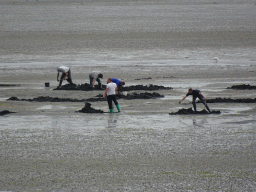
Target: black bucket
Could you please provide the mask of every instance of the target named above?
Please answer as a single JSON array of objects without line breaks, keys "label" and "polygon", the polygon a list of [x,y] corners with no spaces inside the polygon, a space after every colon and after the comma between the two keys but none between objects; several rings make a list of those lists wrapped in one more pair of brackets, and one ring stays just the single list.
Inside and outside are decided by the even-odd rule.
[{"label": "black bucket", "polygon": [[45,87],[49,87],[50,85],[49,81],[48,83],[47,81],[45,84]]}]

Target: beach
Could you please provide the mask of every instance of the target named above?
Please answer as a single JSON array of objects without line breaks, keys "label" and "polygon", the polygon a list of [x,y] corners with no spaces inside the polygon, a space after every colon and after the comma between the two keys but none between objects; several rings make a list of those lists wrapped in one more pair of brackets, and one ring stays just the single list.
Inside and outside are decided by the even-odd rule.
[{"label": "beach", "polygon": [[[249,0],[243,1],[126,1],[61,1],[5,0],[0,2],[0,11],[2,15],[0,33],[0,111],[7,110],[14,112],[0,117],[0,191],[60,191],[64,192],[93,191],[256,191],[255,125],[256,119],[256,103],[207,103],[211,110],[220,110],[221,114],[193,115],[169,115],[179,109],[192,107],[192,95],[179,104],[180,100],[186,95],[189,88],[199,89],[207,99],[222,98],[256,98],[256,90],[242,90],[226,89],[234,85],[247,84],[256,85],[256,54],[256,21],[255,2]],[[95,70],[103,72],[103,85],[110,76],[126,81],[126,86],[139,85],[156,85],[174,88],[170,90],[158,90],[154,91],[136,90],[128,91],[128,94],[150,92],[156,92],[164,96],[163,98],[147,99],[118,100],[122,112],[109,114],[107,101],[90,102],[92,108],[102,110],[106,113],[78,113],[84,106],[86,102],[35,102],[7,100],[11,97],[22,99],[36,98],[40,96],[77,99],[88,99],[104,94],[105,90],[79,91],[53,90],[59,85],[56,79],[58,66],[70,66],[73,81],[76,85],[89,83],[89,73]],[[204,109],[204,104],[197,103],[198,110]],[[45,87],[47,81],[51,86]]]}]

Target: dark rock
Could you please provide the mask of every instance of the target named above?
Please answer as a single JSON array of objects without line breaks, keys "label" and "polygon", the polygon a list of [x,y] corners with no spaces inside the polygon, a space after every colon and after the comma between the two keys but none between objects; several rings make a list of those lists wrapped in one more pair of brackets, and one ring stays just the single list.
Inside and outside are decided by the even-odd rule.
[{"label": "dark rock", "polygon": [[248,84],[246,85],[247,84],[244,84],[240,85],[234,85],[230,87],[226,88],[228,89],[232,89],[243,90],[250,89],[248,90],[255,89],[256,89],[256,86],[252,86]]},{"label": "dark rock", "polygon": [[101,110],[97,110],[93,108],[92,108],[90,103],[85,103],[85,107],[78,111],[78,112],[83,113],[103,113],[105,112]]},{"label": "dark rock", "polygon": [[16,113],[17,112],[13,112],[6,110],[2,111],[0,111],[0,116],[1,116],[12,113]]},{"label": "dark rock", "polygon": [[220,111],[216,111],[214,110],[209,113],[209,112],[204,109],[200,111],[193,111],[192,108],[184,109],[185,108],[179,110],[179,111],[171,113],[168,114],[173,115],[186,115],[197,114],[195,115],[200,114],[218,114],[222,113]]}]

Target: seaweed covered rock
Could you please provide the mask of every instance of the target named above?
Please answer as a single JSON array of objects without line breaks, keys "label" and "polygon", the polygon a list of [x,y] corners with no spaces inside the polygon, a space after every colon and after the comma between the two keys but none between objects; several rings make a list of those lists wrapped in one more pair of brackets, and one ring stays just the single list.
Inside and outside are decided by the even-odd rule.
[{"label": "seaweed covered rock", "polygon": [[101,110],[97,110],[93,108],[92,108],[90,103],[85,103],[85,107],[78,111],[78,112],[83,113],[103,113],[105,112]]},{"label": "seaweed covered rock", "polygon": [[2,110],[4,111],[0,111],[0,116],[1,116],[12,113],[16,113],[17,112],[13,112],[6,110]]},{"label": "seaweed covered rock", "polygon": [[222,112],[218,111],[214,111],[214,110],[209,113],[209,112],[204,109],[200,111],[193,111],[193,109],[191,108],[186,109],[182,108],[183,109],[179,109],[177,112],[169,113],[171,115],[184,115],[199,114],[219,114]]},{"label": "seaweed covered rock", "polygon": [[256,86],[252,86],[248,84],[246,85],[247,84],[244,84],[240,85],[234,85],[230,87],[226,88],[228,89],[232,89],[243,90],[250,89],[248,90],[255,89],[256,89]]}]

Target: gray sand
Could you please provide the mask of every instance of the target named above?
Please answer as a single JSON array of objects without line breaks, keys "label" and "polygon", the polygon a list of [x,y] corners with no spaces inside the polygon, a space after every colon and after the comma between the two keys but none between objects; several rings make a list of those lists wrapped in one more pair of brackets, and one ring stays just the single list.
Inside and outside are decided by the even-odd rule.
[{"label": "gray sand", "polygon": [[[1,20],[0,37],[0,84],[20,84],[16,87],[0,87],[0,110],[9,110],[17,113],[0,117],[0,191],[256,191],[255,120],[256,104],[236,103],[225,103],[209,104],[209,108],[222,111],[220,115],[196,115],[172,116],[168,113],[191,107],[191,98],[187,98],[180,106],[178,102],[186,93],[188,88],[200,89],[207,98],[225,97],[236,98],[256,98],[256,90],[226,90],[234,84],[249,83],[256,86],[255,72],[256,50],[255,42],[256,21],[255,2],[251,1],[158,1],[107,1],[63,1],[3,0],[0,5]],[[11,95],[26,99],[41,96],[84,99],[93,97],[105,91],[52,91],[59,84],[56,80],[56,68],[62,65],[70,66],[74,83],[89,83],[88,75],[91,70],[101,70],[104,75],[103,83],[109,77],[116,77],[126,81],[128,86],[138,84],[153,84],[173,87],[173,90],[157,92],[166,96],[162,99],[148,100],[118,100],[122,113],[106,114],[83,114],[75,112],[83,107],[85,103],[49,103],[6,101]],[[91,107],[108,111],[107,102],[94,102]],[[44,82],[50,82],[50,88],[44,87]],[[198,110],[203,109],[203,105],[198,103]],[[218,63],[212,59],[219,57]]]}]

